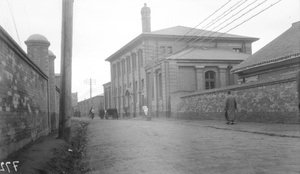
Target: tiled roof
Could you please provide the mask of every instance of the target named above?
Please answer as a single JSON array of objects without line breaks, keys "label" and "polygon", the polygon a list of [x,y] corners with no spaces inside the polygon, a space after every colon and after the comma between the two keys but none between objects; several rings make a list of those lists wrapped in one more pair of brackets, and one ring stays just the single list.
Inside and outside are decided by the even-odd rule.
[{"label": "tiled roof", "polygon": [[168,59],[178,59],[199,60],[244,60],[251,55],[249,54],[241,53],[237,52],[219,49],[211,48],[203,48],[193,47],[182,51],[167,58]]},{"label": "tiled roof", "polygon": [[239,64],[232,69],[233,72],[239,72],[244,70],[262,66],[271,63],[273,63],[288,59],[289,58],[300,55],[300,20],[299,22],[293,23],[292,27],[290,28],[282,34],[265,46],[244,61]]},{"label": "tiled roof", "polygon": [[148,34],[158,35],[183,36],[190,36],[209,37],[207,36],[211,37],[230,38],[238,38],[254,40],[258,40],[258,38],[256,38],[244,36],[229,34],[226,33],[226,34],[218,32],[204,30],[181,26],[177,26],[173,27],[160,30],[154,31]]},{"label": "tiled roof", "polygon": [[150,37],[160,37],[158,38],[165,37],[169,37],[169,38],[173,37],[177,38],[185,36],[186,37],[202,37],[206,38],[208,36],[211,38],[226,39],[247,40],[251,42],[258,40],[258,38],[243,36],[228,34],[221,33],[217,32],[209,31],[187,27],[181,26],[177,26],[173,27],[160,30],[150,32],[146,32],[141,34],[122,47],[116,52],[107,58],[106,61],[110,61],[114,59],[119,55],[123,53],[123,51],[145,38]]}]

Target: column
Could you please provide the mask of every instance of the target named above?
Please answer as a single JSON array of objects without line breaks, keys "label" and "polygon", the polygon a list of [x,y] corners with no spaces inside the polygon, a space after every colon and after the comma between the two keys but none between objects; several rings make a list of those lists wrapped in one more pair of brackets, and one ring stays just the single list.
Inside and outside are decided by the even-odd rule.
[{"label": "column", "polygon": [[227,74],[227,66],[219,66],[219,72],[220,76],[219,74],[220,79],[219,77],[220,81],[220,86],[218,87],[223,87],[227,86],[227,80],[228,82],[227,77],[228,79]]},{"label": "column", "polygon": [[196,68],[195,66],[196,70],[197,86],[197,91],[201,91],[205,89],[205,85],[204,70],[204,66],[196,66]]}]

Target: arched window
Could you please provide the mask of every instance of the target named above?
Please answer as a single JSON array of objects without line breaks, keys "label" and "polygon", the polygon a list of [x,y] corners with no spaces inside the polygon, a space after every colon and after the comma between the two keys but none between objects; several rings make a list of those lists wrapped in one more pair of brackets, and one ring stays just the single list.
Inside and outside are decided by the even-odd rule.
[{"label": "arched window", "polygon": [[214,89],[216,86],[216,73],[213,71],[207,71],[205,74],[205,89]]}]

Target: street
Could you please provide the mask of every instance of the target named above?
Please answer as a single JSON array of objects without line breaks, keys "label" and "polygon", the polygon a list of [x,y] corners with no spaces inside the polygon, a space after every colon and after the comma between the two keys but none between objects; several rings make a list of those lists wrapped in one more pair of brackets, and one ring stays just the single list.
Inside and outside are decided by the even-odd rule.
[{"label": "street", "polygon": [[[88,160],[91,173],[109,173],[113,174],[122,173],[126,173],[130,174],[137,173],[168,173],[172,174],[203,173],[214,173],[242,174],[273,173],[271,174],[295,173],[300,174],[300,138],[270,136],[244,132],[217,129],[203,125],[175,124],[174,122],[162,121],[146,121],[142,119],[116,120],[101,120],[97,118],[89,121],[88,133],[87,154],[86,160]],[[225,125],[228,127],[237,125]]]}]

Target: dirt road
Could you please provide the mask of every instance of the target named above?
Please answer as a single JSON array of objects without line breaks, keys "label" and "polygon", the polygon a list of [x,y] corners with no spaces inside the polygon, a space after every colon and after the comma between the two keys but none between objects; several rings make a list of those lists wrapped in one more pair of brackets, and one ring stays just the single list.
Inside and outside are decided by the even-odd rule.
[{"label": "dirt road", "polygon": [[270,173],[274,174],[291,173],[300,174],[300,138],[281,137],[262,135],[244,132],[232,131],[210,128],[200,124],[198,126],[185,124],[176,124],[169,122],[150,121],[140,120],[105,120],[95,119],[90,122],[88,129],[87,160],[92,173],[109,173],[113,174],[124,173],[130,174],[139,173],[187,174],[192,173],[201,173],[206,174],[210,173],[245,174],[258,174]]}]

